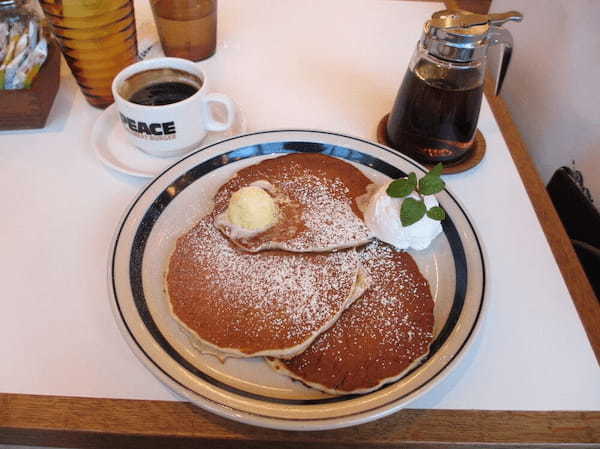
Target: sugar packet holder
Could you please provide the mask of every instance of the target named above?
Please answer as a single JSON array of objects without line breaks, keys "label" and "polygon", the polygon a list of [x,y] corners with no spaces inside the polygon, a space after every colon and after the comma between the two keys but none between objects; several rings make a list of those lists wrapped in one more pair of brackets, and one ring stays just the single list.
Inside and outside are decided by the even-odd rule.
[{"label": "sugar packet holder", "polygon": [[3,18],[0,24],[0,89],[11,90],[30,88],[33,81],[47,57],[48,51],[48,44],[41,31],[40,25],[35,17],[30,17],[26,25],[17,18]]}]

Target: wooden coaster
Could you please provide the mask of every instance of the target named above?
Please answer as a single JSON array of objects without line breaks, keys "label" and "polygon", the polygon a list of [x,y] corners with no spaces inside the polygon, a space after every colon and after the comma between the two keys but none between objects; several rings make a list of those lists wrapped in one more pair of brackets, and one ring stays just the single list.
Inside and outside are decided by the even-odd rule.
[{"label": "wooden coaster", "polygon": [[[486,143],[483,134],[477,129],[472,149],[462,158],[455,162],[451,163],[444,163],[443,174],[453,174],[463,172],[476,166],[484,157],[486,150]],[[379,122],[377,130],[377,141],[382,144],[394,149],[388,140],[386,128],[389,114],[386,114]],[[421,163],[427,168],[431,168],[436,164]]]}]

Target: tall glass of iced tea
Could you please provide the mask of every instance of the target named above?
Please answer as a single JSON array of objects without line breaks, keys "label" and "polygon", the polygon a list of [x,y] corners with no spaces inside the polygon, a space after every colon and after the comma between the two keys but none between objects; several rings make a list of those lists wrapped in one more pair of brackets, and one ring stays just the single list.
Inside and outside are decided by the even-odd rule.
[{"label": "tall glass of iced tea", "polygon": [[217,0],[151,0],[151,4],[155,21],[163,50],[166,56],[178,57],[196,61],[208,58],[214,54],[216,47],[217,19]]}]

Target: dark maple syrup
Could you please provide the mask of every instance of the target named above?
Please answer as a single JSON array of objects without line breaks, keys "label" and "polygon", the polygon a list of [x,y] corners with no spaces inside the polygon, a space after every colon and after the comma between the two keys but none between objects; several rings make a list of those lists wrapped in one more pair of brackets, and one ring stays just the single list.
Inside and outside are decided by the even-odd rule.
[{"label": "dark maple syrup", "polygon": [[450,79],[422,79],[409,69],[405,76],[388,119],[387,128],[388,139],[393,147],[423,163],[455,163],[465,156],[473,144],[482,98],[483,83],[463,90]]}]

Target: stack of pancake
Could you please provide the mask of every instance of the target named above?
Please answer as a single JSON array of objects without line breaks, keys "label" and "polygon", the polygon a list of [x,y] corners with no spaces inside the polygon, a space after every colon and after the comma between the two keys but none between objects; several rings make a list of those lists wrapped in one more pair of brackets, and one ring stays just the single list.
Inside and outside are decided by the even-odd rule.
[{"label": "stack of pancake", "polygon": [[[242,169],[219,189],[214,199],[214,209],[178,239],[169,261],[165,282],[172,313],[199,350],[222,357],[264,357],[274,369],[317,389],[334,394],[364,393],[399,378],[427,354],[433,337],[433,302],[428,284],[410,255],[376,240],[365,225],[359,203],[365,196],[371,181],[353,166],[339,159],[319,154],[296,153],[266,160]],[[278,216],[275,224],[258,233],[241,236],[220,219],[227,210],[232,195],[245,187],[256,184],[269,186],[268,193],[277,200]]]}]

